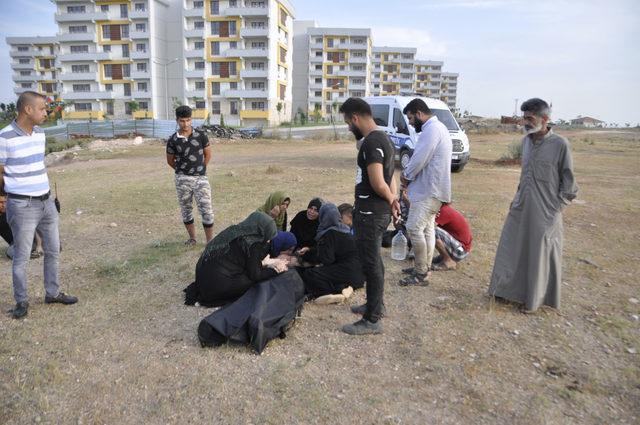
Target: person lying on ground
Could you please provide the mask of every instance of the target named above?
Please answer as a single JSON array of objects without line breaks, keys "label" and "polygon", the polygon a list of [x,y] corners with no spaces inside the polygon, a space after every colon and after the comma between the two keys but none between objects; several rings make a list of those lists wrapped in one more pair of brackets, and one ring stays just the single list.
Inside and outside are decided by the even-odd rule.
[{"label": "person lying on ground", "polygon": [[276,191],[269,195],[264,205],[258,208],[257,211],[265,213],[273,218],[276,224],[277,230],[287,231],[287,210],[291,201],[289,197],[285,195],[285,193],[281,191]]},{"label": "person lying on ground", "polygon": [[316,245],[315,236],[316,236],[319,223],[318,217],[319,211],[322,205],[322,199],[316,197],[310,201],[306,210],[298,212],[291,222],[291,232],[295,235],[298,244],[297,247],[299,249],[305,247],[313,247]]},{"label": "person lying on ground", "polygon": [[341,222],[337,207],[331,203],[324,203],[320,210],[319,217],[320,223],[316,237],[317,247],[309,249],[309,254],[313,257],[318,266],[298,270],[305,284],[305,291],[312,298],[330,294],[339,294],[346,288],[350,286],[355,289],[360,288],[364,285],[364,278],[359,260],[355,241],[348,226]]},{"label": "person lying on ground", "polygon": [[254,212],[242,222],[227,228],[221,232],[208,243],[196,266],[195,281],[184,290],[186,305],[194,305],[197,301],[201,306],[214,307],[221,306],[232,302],[241,296],[254,284],[268,279],[289,269],[284,260],[275,259],[267,266],[263,266],[263,260],[268,256],[270,249],[270,241],[277,236],[276,226],[274,220],[266,214],[261,212]]}]

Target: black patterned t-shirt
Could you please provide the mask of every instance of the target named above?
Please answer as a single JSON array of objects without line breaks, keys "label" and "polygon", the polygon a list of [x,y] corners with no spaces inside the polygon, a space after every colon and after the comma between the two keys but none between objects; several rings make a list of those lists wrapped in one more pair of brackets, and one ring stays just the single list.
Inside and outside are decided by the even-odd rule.
[{"label": "black patterned t-shirt", "polygon": [[176,174],[180,174],[196,176],[206,174],[206,166],[204,162],[204,150],[209,144],[208,138],[205,134],[194,129],[189,137],[181,136],[176,131],[167,141],[165,153],[175,155],[175,170]]}]

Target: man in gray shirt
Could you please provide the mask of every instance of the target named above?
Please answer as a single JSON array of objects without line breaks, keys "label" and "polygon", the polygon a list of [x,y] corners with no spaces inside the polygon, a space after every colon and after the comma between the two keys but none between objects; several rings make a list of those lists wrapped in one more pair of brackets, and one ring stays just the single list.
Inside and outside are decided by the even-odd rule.
[{"label": "man in gray shirt", "polygon": [[410,209],[406,224],[408,235],[411,240],[415,256],[415,267],[402,271],[409,275],[398,283],[402,286],[408,286],[412,285],[427,286],[430,275],[430,268],[435,248],[435,218],[442,204],[451,202],[451,165],[452,143],[448,129],[438,119],[431,111],[423,100],[418,98],[411,101],[405,108],[403,112],[419,134],[415,150],[411,159],[403,171],[401,179],[403,187],[407,187],[407,193],[410,203]]}]

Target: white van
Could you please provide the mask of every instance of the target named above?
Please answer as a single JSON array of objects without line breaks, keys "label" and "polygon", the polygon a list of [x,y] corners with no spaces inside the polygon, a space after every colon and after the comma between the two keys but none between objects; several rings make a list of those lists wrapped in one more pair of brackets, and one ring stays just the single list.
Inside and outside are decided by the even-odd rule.
[{"label": "white van", "polygon": [[415,96],[376,96],[363,98],[371,106],[374,119],[379,128],[388,134],[395,146],[401,166],[404,168],[411,158],[417,141],[417,136],[413,127],[408,123],[408,119],[402,112],[408,103],[412,100],[418,98],[422,99],[437,117],[449,130],[453,146],[451,171],[459,173],[470,159],[470,149],[468,137],[461,128],[445,103],[437,99]]}]

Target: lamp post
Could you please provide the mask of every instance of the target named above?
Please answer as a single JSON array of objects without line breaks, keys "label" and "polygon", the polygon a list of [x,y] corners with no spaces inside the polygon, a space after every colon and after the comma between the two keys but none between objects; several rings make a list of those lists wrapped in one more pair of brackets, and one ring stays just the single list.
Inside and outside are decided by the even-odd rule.
[{"label": "lamp post", "polygon": [[153,62],[163,67],[164,71],[165,85],[165,109],[166,119],[169,119],[168,96],[168,82],[167,69],[168,65],[172,64],[179,60],[178,58],[175,58],[167,62],[161,62],[154,59]]}]

